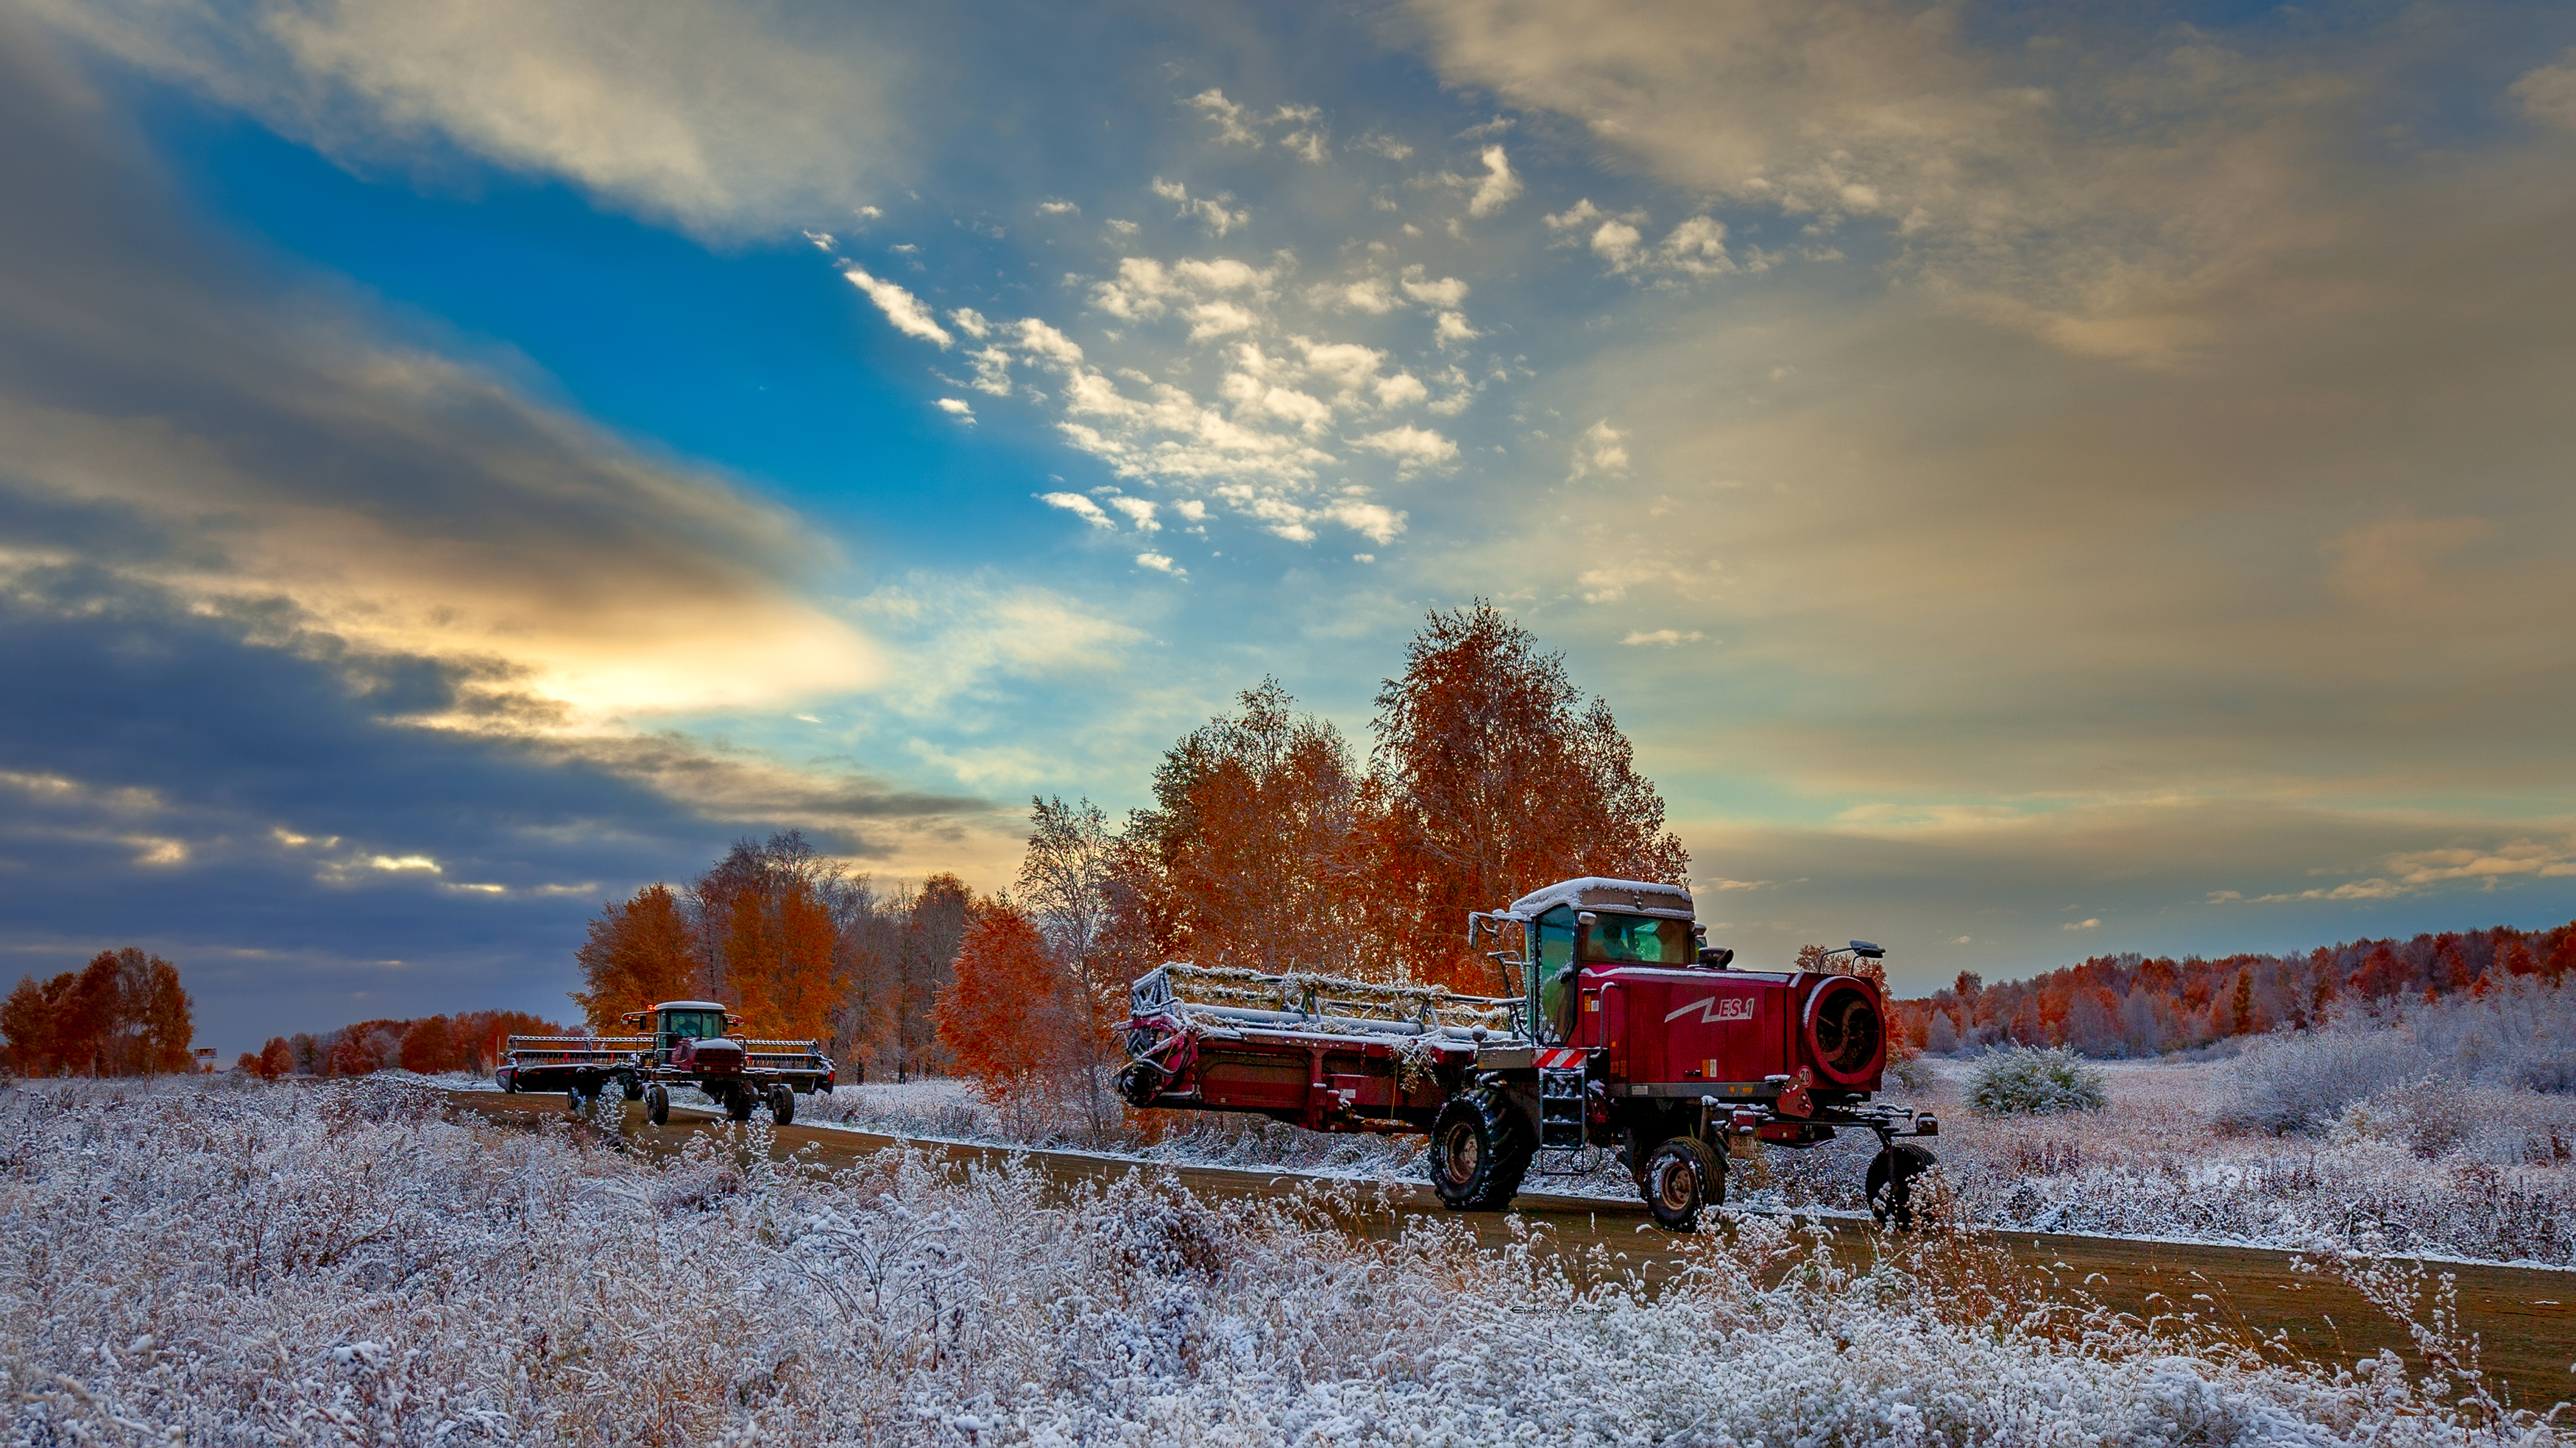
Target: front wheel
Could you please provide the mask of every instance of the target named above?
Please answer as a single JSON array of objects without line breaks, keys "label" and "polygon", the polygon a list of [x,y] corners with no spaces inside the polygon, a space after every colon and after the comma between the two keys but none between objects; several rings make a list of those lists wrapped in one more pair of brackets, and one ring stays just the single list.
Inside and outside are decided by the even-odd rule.
[{"label": "front wheel", "polygon": [[651,1125],[660,1126],[668,1123],[670,1111],[670,1100],[668,1091],[663,1085],[656,1083],[647,1088],[645,1095],[647,1120]]},{"label": "front wheel", "polygon": [[1517,1192],[1535,1149],[1521,1112],[1500,1092],[1484,1087],[1451,1098],[1435,1121],[1431,1140],[1430,1176],[1444,1205],[1459,1210],[1496,1210],[1506,1206]]},{"label": "front wheel", "polygon": [[748,1087],[737,1087],[727,1093],[724,1104],[729,1120],[739,1123],[748,1122],[753,1114],[755,1099]]},{"label": "front wheel", "polygon": [[769,1087],[768,1104],[775,1124],[781,1126],[791,1124],[795,1115],[795,1097],[791,1087],[782,1082]]},{"label": "front wheel", "polygon": [[1642,1196],[1657,1224],[1677,1232],[1694,1231],[1702,1208],[1722,1204],[1724,1197],[1724,1164],[1713,1149],[1696,1137],[1674,1137],[1658,1145],[1647,1159],[1642,1182]]},{"label": "front wheel", "polygon": [[1911,1180],[1930,1168],[1936,1160],[1930,1151],[1912,1143],[1891,1143],[1872,1159],[1865,1176],[1866,1195],[1874,1220],[1903,1229],[1913,1226],[1914,1216],[1910,1203]]},{"label": "front wheel", "polygon": [[622,1097],[626,1102],[633,1102],[642,1099],[644,1095],[644,1088],[641,1082],[631,1077],[621,1078]]}]

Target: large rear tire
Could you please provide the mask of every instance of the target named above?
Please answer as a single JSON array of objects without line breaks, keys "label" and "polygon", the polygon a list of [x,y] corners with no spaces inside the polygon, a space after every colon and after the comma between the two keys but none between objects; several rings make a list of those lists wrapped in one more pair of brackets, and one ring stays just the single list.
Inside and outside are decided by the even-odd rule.
[{"label": "large rear tire", "polygon": [[1431,1142],[1430,1177],[1444,1205],[1456,1210],[1499,1210],[1515,1196],[1532,1158],[1534,1144],[1522,1112],[1500,1091],[1482,1087],[1452,1097],[1435,1120]]},{"label": "large rear tire", "polygon": [[779,1126],[792,1124],[796,1109],[794,1092],[790,1086],[782,1082],[774,1084],[769,1088],[768,1105],[775,1124]]},{"label": "large rear tire", "polygon": [[669,1093],[663,1085],[656,1083],[646,1089],[646,1114],[649,1123],[656,1127],[668,1124],[670,1110]]},{"label": "large rear tire", "polygon": [[1911,1143],[1892,1143],[1873,1158],[1865,1175],[1866,1196],[1875,1221],[1901,1229],[1912,1227],[1915,1217],[1910,1203],[1911,1181],[1934,1165],[1935,1158],[1929,1150]]},{"label": "large rear tire", "polygon": [[1650,1153],[1643,1176],[1642,1196],[1656,1222],[1670,1231],[1695,1231],[1699,1214],[1707,1207],[1724,1203],[1724,1160],[1699,1138],[1684,1136],[1665,1140]]}]

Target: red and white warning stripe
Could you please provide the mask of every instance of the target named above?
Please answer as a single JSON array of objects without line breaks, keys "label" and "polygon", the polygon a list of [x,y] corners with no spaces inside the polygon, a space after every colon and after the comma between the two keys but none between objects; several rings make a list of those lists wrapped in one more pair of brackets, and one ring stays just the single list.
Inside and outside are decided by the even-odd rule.
[{"label": "red and white warning stripe", "polygon": [[1545,1069],[1583,1069],[1587,1054],[1583,1049],[1567,1048],[1544,1048],[1537,1051],[1536,1066]]}]

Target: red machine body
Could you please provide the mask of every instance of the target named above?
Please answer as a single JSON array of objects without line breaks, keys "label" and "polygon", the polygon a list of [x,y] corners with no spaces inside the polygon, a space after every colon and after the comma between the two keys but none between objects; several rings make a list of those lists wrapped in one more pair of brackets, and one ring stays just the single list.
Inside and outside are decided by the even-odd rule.
[{"label": "red machine body", "polygon": [[[1703,1204],[1722,1200],[1725,1158],[1772,1144],[1799,1148],[1833,1138],[1838,1128],[1867,1128],[1883,1141],[1870,1170],[1871,1203],[1887,1216],[1904,1215],[1908,1181],[1932,1159],[1894,1137],[1934,1135],[1932,1118],[1871,1102],[1886,1066],[1886,1010],[1871,980],[1837,971],[1736,971],[1731,950],[1707,948],[1683,889],[1658,883],[1587,879],[1562,882],[1470,921],[1471,942],[1490,931],[1507,946],[1491,955],[1521,986],[1514,995],[1488,998],[1330,978],[1168,965],[1135,982],[1121,1092],[1137,1106],[1254,1112],[1319,1130],[1431,1133],[1433,1181],[1453,1207],[1502,1206],[1529,1172],[1565,1175],[1598,1167],[1601,1150],[1620,1151],[1660,1221],[1687,1227]],[[1834,956],[1876,958],[1879,948],[1857,941]]]}]

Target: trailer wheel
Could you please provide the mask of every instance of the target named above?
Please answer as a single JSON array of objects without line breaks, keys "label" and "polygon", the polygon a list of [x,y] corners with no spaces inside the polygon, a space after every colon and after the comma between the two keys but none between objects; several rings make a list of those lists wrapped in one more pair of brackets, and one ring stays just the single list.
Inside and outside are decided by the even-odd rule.
[{"label": "trailer wheel", "polygon": [[1702,1208],[1720,1204],[1724,1201],[1724,1163],[1712,1148],[1696,1137],[1676,1136],[1657,1146],[1647,1160],[1642,1189],[1643,1198],[1657,1224],[1677,1232],[1694,1231]]},{"label": "trailer wheel", "polygon": [[1506,1206],[1516,1193],[1529,1165],[1534,1147],[1521,1112],[1500,1092],[1479,1088],[1450,1098],[1435,1122],[1431,1140],[1430,1173],[1433,1185],[1446,1207],[1462,1210],[1495,1210]]},{"label": "trailer wheel", "polygon": [[656,1083],[647,1088],[645,1094],[647,1120],[651,1124],[657,1126],[666,1125],[669,1119],[670,1103],[668,1091],[663,1085]]},{"label": "trailer wheel", "polygon": [[768,1104],[775,1124],[781,1126],[792,1124],[795,1114],[795,1101],[793,1089],[783,1082],[771,1085],[768,1096]]},{"label": "trailer wheel", "polygon": [[756,1100],[746,1087],[736,1087],[726,1094],[724,1105],[729,1119],[737,1123],[748,1122],[752,1115]]},{"label": "trailer wheel", "polygon": [[1936,1160],[1930,1151],[1911,1143],[1891,1143],[1873,1158],[1866,1172],[1865,1181],[1868,1204],[1875,1220],[1901,1229],[1912,1227],[1914,1218],[1910,1203],[1910,1181],[1932,1166]]}]

